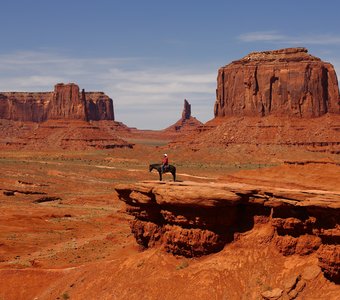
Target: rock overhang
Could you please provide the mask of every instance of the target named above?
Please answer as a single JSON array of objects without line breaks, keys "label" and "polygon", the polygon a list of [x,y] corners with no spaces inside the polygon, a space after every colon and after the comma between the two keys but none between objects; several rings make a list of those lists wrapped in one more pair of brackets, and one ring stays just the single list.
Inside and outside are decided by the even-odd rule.
[{"label": "rock overhang", "polygon": [[336,259],[340,254],[339,240],[340,236],[339,226],[340,222],[340,192],[331,192],[319,190],[303,190],[295,189],[262,187],[236,183],[225,183],[167,182],[148,181],[131,184],[119,184],[115,186],[119,199],[126,202],[126,212],[134,217],[130,222],[130,226],[138,244],[144,248],[160,246],[173,254],[188,257],[196,257],[221,251],[227,244],[232,243],[237,236],[254,230],[255,226],[266,224],[271,228],[271,234],[265,239],[267,243],[271,243],[285,256],[296,254],[300,255],[315,254],[319,261],[319,265],[329,279],[339,283],[340,262]]}]

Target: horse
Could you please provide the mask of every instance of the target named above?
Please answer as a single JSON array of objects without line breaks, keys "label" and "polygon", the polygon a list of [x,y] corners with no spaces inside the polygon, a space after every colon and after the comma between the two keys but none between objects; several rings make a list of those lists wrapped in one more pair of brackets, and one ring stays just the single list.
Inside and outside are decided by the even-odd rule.
[{"label": "horse", "polygon": [[150,172],[154,169],[158,171],[159,175],[160,181],[162,181],[162,173],[165,173],[169,172],[171,173],[173,177],[173,181],[176,181],[176,167],[172,165],[168,165],[165,169],[164,172],[162,172],[162,164],[150,164],[149,166],[149,170]]}]

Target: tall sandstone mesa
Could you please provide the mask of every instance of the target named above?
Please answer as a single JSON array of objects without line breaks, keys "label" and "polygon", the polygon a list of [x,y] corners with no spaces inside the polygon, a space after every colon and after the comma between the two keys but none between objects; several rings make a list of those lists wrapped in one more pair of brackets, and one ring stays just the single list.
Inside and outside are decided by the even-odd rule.
[{"label": "tall sandstone mesa", "polygon": [[87,121],[92,120],[114,120],[114,112],[112,100],[102,92],[80,92],[78,85],[72,83],[66,84],[60,83],[55,85],[53,92],[0,92],[0,119],[7,119],[17,121],[21,121],[42,122],[50,119],[83,120]]},{"label": "tall sandstone mesa", "polygon": [[327,113],[340,113],[340,98],[337,77],[333,66],[329,63],[321,61],[320,59],[309,54],[307,48],[287,48],[279,50],[259,52],[254,52],[219,69],[217,79],[216,100],[214,110],[215,117],[232,116],[264,116],[268,115],[306,117],[317,117]]}]

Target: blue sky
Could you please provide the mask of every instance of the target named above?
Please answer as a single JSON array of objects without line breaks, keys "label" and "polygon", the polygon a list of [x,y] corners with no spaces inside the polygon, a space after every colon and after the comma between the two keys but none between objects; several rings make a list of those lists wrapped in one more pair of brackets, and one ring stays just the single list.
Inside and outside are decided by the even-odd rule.
[{"label": "blue sky", "polygon": [[204,123],[212,118],[218,68],[244,56],[250,52],[300,46],[307,47],[311,54],[332,63],[340,73],[340,2],[335,0],[321,1],[314,0],[258,1],[179,1],[95,0],[58,0],[10,0],[1,3],[0,34],[1,38],[0,57],[0,91],[51,91],[57,82],[74,82],[87,91],[103,91],[113,99],[116,119],[130,126],[142,129],[162,129],[172,124],[180,118],[185,98],[192,104],[192,114]]}]

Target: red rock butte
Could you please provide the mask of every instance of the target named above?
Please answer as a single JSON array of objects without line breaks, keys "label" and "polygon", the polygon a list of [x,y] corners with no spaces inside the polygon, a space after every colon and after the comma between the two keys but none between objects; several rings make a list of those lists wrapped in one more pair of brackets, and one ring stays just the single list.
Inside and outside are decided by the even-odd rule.
[{"label": "red rock butte", "polygon": [[195,130],[203,125],[201,122],[191,115],[191,105],[185,98],[184,101],[184,105],[182,113],[182,117],[174,124],[165,129],[165,130],[169,132],[173,131],[177,132],[184,133],[184,132],[189,133]]},{"label": "red rock butte", "polygon": [[340,113],[340,100],[337,76],[333,66],[329,63],[321,61],[320,59],[309,54],[307,48],[289,48],[272,51],[254,52],[249,54],[243,58],[218,69],[216,96],[214,111],[215,117],[234,116],[263,116],[267,115],[301,117],[318,117],[327,113]]},{"label": "red rock butte", "polygon": [[51,119],[82,120],[88,121],[91,120],[114,120],[114,112],[112,100],[102,92],[85,92],[84,88],[80,93],[78,85],[72,83],[66,84],[60,83],[54,86],[54,92],[0,92],[0,119],[5,119],[19,121],[44,122]]}]

